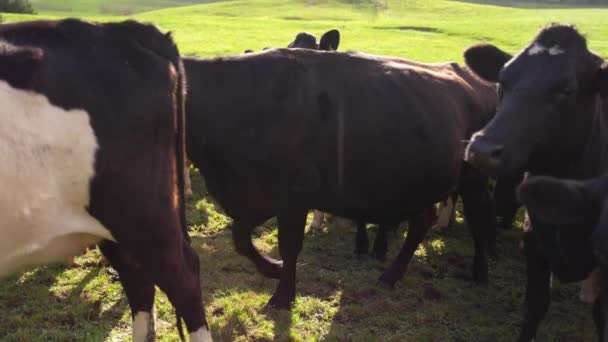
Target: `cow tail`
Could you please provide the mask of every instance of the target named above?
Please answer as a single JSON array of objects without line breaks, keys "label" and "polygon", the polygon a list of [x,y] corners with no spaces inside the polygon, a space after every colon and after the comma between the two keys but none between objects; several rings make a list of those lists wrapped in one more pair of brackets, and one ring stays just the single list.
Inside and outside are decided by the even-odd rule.
[{"label": "cow tail", "polygon": [[179,202],[179,212],[183,235],[185,239],[189,242],[191,241],[188,231],[186,215],[185,186],[186,158],[186,146],[185,137],[186,131],[185,120],[185,110],[186,86],[185,71],[181,60],[179,57],[174,61],[178,74],[177,99],[177,104],[176,108],[177,116],[176,149],[177,174]]},{"label": "cow tail", "polygon": [[186,342],[185,337],[185,335],[183,329],[182,319],[181,315],[180,315],[176,313],[176,323],[180,339],[182,342]]}]

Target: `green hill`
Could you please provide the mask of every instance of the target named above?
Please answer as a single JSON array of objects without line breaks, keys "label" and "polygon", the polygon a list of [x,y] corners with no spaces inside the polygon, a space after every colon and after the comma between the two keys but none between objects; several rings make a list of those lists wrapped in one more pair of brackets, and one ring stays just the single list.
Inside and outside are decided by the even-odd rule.
[{"label": "green hill", "polygon": [[218,0],[30,0],[36,10],[43,13],[61,13],[68,14],[72,13],[87,14],[120,15],[129,15],[141,12],[170,7],[189,5],[213,2]]}]

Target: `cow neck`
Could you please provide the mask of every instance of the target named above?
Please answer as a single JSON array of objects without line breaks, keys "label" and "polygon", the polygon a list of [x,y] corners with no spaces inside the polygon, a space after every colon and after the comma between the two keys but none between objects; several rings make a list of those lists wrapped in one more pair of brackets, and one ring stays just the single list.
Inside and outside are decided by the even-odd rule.
[{"label": "cow neck", "polygon": [[579,163],[573,165],[575,174],[587,178],[605,174],[608,170],[608,119],[606,117],[604,101],[598,93],[595,98],[594,112],[589,134]]}]

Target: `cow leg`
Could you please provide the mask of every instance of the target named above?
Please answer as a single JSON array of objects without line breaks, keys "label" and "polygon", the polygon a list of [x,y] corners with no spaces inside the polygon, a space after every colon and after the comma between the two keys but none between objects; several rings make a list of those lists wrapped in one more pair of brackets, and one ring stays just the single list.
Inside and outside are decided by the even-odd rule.
[{"label": "cow leg", "polygon": [[295,300],[296,272],[296,263],[303,244],[306,216],[307,211],[303,209],[290,208],[282,211],[277,217],[279,226],[278,231],[279,252],[283,262],[283,271],[280,278],[278,287],[266,306],[277,309],[289,309]]},{"label": "cow leg", "polygon": [[608,337],[606,334],[608,327],[608,311],[605,309],[608,308],[608,289],[606,285],[608,284],[608,276],[605,271],[606,269],[603,265],[598,268],[593,272],[591,277],[599,278],[600,288],[600,295],[596,300],[594,306],[593,312],[594,322],[596,327],[598,339],[599,342],[608,342]]},{"label": "cow leg", "polygon": [[361,221],[357,221],[356,224],[357,228],[355,246],[355,254],[361,256],[367,254],[369,250],[369,241],[367,233],[366,223]]},{"label": "cow leg", "polygon": [[399,254],[392,264],[390,268],[380,277],[379,282],[382,284],[393,287],[396,282],[402,278],[406,271],[409,263],[420,243],[426,235],[431,225],[434,218],[435,209],[432,205],[410,220],[410,224],[408,234]]},{"label": "cow leg", "polygon": [[261,254],[253,244],[252,239],[252,234],[253,230],[257,225],[254,220],[237,220],[232,227],[232,236],[236,251],[240,254],[247,257],[253,262],[260,273],[267,277],[276,279],[281,277],[283,266],[283,262],[282,262]]},{"label": "cow leg", "polygon": [[190,162],[186,161],[186,164],[184,168],[184,192],[186,197],[190,197],[194,194],[193,193],[191,182],[190,173],[189,168]]},{"label": "cow leg", "polygon": [[463,201],[463,208],[466,221],[474,241],[474,248],[475,252],[474,256],[472,278],[475,283],[486,283],[488,280],[488,264],[486,252],[486,247],[492,255],[496,255],[496,220],[494,203],[488,188],[488,178],[475,169],[465,163],[462,170],[459,191]]},{"label": "cow leg", "polygon": [[433,227],[435,229],[446,229],[452,222],[455,210],[455,207],[457,199],[457,194],[453,194],[448,196],[446,200],[442,201],[439,205],[436,223]]},{"label": "cow leg", "polygon": [[180,236],[167,245],[151,250],[147,253],[145,261],[142,265],[150,275],[154,276],[154,281],[166,295],[174,307],[177,316],[183,318],[189,333],[191,342],[210,342],[212,339],[205,316],[200,285],[200,263],[198,255],[186,240]]},{"label": "cow leg", "polygon": [[314,210],[313,213],[313,218],[309,228],[311,230],[315,230],[320,231],[324,220],[324,216],[325,216],[323,212],[318,210]]},{"label": "cow leg", "polygon": [[520,205],[516,196],[516,187],[521,181],[521,179],[507,179],[501,178],[497,180],[494,195],[496,206],[497,215],[500,219],[498,227],[504,229],[509,229],[512,227],[515,216]]},{"label": "cow leg", "polygon": [[550,302],[550,268],[548,263],[539,252],[537,242],[532,232],[525,232],[523,241],[526,264],[526,281],[527,279],[524,309],[524,319],[519,338],[519,342],[527,342],[535,339],[539,325],[548,310]]},{"label": "cow leg", "polygon": [[592,313],[596,329],[598,338],[598,342],[604,341],[605,327],[605,322],[603,306],[603,298],[599,297],[594,302]]},{"label": "cow leg", "polygon": [[388,249],[388,231],[396,231],[396,225],[392,225],[380,224],[378,228],[378,233],[375,238],[373,247],[372,254],[377,260],[382,261],[386,261],[387,257],[386,257]]},{"label": "cow leg", "polygon": [[154,315],[153,311],[155,290],[154,283],[145,273],[139,264],[131,257],[119,248],[117,244],[109,241],[105,241],[100,244],[101,251],[108,260],[114,269],[118,272],[120,281],[126,293],[130,305],[133,322],[133,326],[132,337],[134,342],[142,342],[155,341],[155,334]]}]

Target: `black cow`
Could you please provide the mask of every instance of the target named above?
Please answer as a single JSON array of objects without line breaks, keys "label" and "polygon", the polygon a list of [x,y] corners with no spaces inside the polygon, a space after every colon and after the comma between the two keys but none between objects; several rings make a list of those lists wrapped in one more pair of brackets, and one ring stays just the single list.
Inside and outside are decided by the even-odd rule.
[{"label": "black cow", "polygon": [[[545,229],[555,231],[557,239],[551,238],[543,242],[544,250],[555,255],[548,262],[561,262],[565,260],[570,264],[584,272],[594,268],[597,263],[600,269],[592,274],[590,285],[581,292],[581,300],[586,296],[595,301],[593,312],[599,341],[604,341],[605,328],[608,323],[608,289],[606,285],[608,266],[608,176],[599,177],[586,181],[573,181],[541,176],[535,176],[526,180],[519,189],[519,196],[526,207],[531,218]],[[585,293],[586,289],[592,293]]]},{"label": "black cow", "polygon": [[40,21],[0,25],[0,95],[2,99],[0,133],[0,149],[3,159],[0,173],[4,190],[0,198],[0,217],[3,237],[0,241],[0,275],[6,275],[26,266],[62,260],[86,246],[102,240],[101,249],[119,274],[130,304],[133,320],[133,340],[146,341],[154,337],[153,308],[155,285],[164,291],[175,308],[178,321],[185,320],[192,341],[211,341],[202,305],[198,256],[190,246],[186,228],[184,202],[184,75],[179,53],[170,36],[152,26],[130,21],[119,23],[95,24],[69,19],[60,21]]},{"label": "black cow", "polygon": [[[184,59],[190,86],[205,95],[187,103],[187,142],[190,158],[206,179],[208,190],[234,220],[232,231],[236,250],[254,262],[260,272],[269,277],[280,278],[279,286],[268,304],[273,307],[288,308],[295,298],[296,260],[302,247],[305,219],[309,209],[314,208],[355,220],[393,225],[411,217],[409,233],[398,258],[379,280],[391,287],[402,277],[414,252],[430,226],[435,204],[460,187],[466,215],[475,240],[474,279],[479,282],[487,281],[487,261],[485,253],[488,232],[495,229],[494,208],[487,187],[487,178],[462,162],[464,146],[461,142],[489,121],[495,110],[496,96],[494,85],[483,81],[455,63],[433,65],[355,53],[328,52],[300,49],[274,49],[265,52],[205,60],[193,58]],[[279,225],[279,251],[282,262],[265,257],[252,245],[251,235],[255,226],[276,215]]]},{"label": "black cow", "polygon": [[[500,90],[499,110],[493,120],[482,130],[475,134],[467,150],[466,159],[489,173],[503,175],[513,175],[528,171],[533,175],[547,175],[561,178],[584,179],[600,175],[608,171],[608,131],[606,97],[608,93],[608,71],[602,58],[588,49],[586,40],[573,26],[553,24],[541,30],[532,43],[520,53],[514,57],[490,45],[481,45],[470,48],[465,54],[468,65],[485,79],[499,82]],[[555,244],[560,234],[568,235],[570,230],[548,228],[531,216],[532,231],[526,232],[524,239],[527,268],[526,310],[520,341],[529,341],[535,338],[539,323],[546,313],[550,299],[549,283],[551,271],[563,282],[583,280],[592,270],[591,263],[585,266],[576,259],[560,258]],[[591,251],[581,243],[577,252],[592,261]],[[572,249],[578,245],[573,242]]]},{"label": "black cow", "polygon": [[[329,51],[337,51],[340,41],[340,34],[338,30],[334,29],[323,34],[319,43],[317,44],[317,37],[310,33],[306,32],[301,32],[297,34],[293,42],[292,42],[286,47],[291,48],[300,48],[316,50]],[[250,53],[255,52],[250,49],[246,49],[243,53]],[[265,47],[263,50],[272,49],[269,47]]]}]

